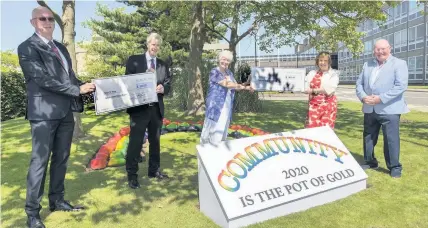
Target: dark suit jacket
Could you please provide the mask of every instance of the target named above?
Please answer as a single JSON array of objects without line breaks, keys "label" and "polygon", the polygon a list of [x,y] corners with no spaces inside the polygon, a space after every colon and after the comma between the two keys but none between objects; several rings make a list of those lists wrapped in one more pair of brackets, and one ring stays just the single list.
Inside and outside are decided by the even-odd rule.
[{"label": "dark suit jacket", "polygon": [[70,56],[66,48],[61,43],[54,41],[55,44],[67,60],[69,68],[69,74],[64,68],[59,59],[46,43],[35,34],[19,45],[18,50],[19,61],[25,78],[27,94],[27,110],[26,117],[30,120],[51,120],[64,118],[74,104],[83,107],[83,104],[75,104],[81,102],[79,98],[80,94],[80,85],[82,84],[76,77],[72,69],[72,64]]},{"label": "dark suit jacket", "polygon": [[[171,78],[169,68],[162,59],[156,58],[156,67],[157,85],[161,84],[164,88],[164,94],[157,93],[158,97],[159,107],[162,118],[164,117],[164,109],[163,96],[168,94],[170,90]],[[126,64],[126,69],[125,74],[130,74],[143,73],[147,71],[147,62],[145,54],[140,55],[136,55],[130,56]],[[127,109],[127,113],[135,115],[144,111],[145,106],[144,105],[138,106]]]}]

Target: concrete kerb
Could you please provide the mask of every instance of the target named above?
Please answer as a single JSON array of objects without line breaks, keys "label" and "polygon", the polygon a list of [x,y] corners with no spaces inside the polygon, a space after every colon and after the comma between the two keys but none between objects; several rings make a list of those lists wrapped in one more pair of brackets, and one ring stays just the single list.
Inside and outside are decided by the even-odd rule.
[{"label": "concrete kerb", "polygon": [[[409,89],[409,88],[405,91],[418,92],[424,92],[428,93],[428,89]],[[355,86],[338,86],[338,88],[349,89],[355,89]]]}]

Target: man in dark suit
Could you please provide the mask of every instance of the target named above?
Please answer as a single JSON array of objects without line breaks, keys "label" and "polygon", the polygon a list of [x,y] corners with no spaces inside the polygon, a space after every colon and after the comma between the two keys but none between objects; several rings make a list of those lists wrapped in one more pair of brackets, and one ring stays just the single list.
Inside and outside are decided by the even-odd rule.
[{"label": "man in dark suit", "polygon": [[155,33],[151,33],[147,38],[147,53],[140,55],[134,55],[129,57],[126,66],[126,74],[132,74],[148,72],[156,72],[157,84],[156,91],[158,98],[158,102],[129,108],[127,111],[130,116],[130,133],[129,142],[126,159],[126,169],[128,176],[128,186],[133,189],[141,187],[137,179],[138,163],[143,142],[143,137],[147,128],[148,129],[149,151],[149,157],[148,176],[160,180],[168,178],[168,176],[160,171],[160,134],[164,112],[163,96],[169,92],[171,78],[168,66],[161,60],[156,57],[158,51],[162,41],[161,37]]},{"label": "man in dark suit", "polygon": [[73,111],[83,111],[83,103],[78,97],[82,94],[94,91],[95,87],[92,83],[83,84],[76,77],[72,69],[72,64],[70,56],[66,48],[60,43],[53,40],[52,36],[55,25],[55,21],[52,12],[43,6],[33,9],[31,23],[35,29],[35,34],[18,46],[19,61],[26,80],[27,102],[26,118],[30,121],[32,140],[32,151],[30,165],[27,176],[27,189],[25,210],[27,214],[27,226],[32,227],[45,227],[41,220],[39,212],[42,208],[40,204],[43,194],[47,168],[50,156],[51,156],[49,194],[49,205],[51,211],[72,211],[80,209],[64,200],[64,183],[74,127]]}]

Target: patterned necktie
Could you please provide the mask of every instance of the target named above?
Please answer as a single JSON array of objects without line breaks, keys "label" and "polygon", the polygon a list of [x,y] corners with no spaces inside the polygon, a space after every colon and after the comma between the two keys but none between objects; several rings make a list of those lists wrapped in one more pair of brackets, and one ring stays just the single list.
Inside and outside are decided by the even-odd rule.
[{"label": "patterned necktie", "polygon": [[64,67],[65,65],[63,61],[57,48],[52,41],[49,41],[48,44],[51,48],[51,49],[56,55],[61,62]]},{"label": "patterned necktie", "polygon": [[154,59],[152,57],[151,62],[151,66],[150,64],[151,69],[155,69]]}]

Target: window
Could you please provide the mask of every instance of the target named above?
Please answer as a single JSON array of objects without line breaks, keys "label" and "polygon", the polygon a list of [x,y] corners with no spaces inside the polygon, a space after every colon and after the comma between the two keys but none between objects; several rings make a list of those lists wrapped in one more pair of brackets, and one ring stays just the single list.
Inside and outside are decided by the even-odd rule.
[{"label": "window", "polygon": [[409,3],[409,21],[423,16],[423,12],[424,4],[419,1],[414,0],[410,0]]},{"label": "window", "polygon": [[401,10],[401,16],[406,16],[408,12],[408,8],[409,2],[407,1],[403,1],[401,4],[402,9]]},{"label": "window", "polygon": [[414,56],[408,58],[408,62],[409,80],[420,79],[422,79],[423,61],[423,56]]},{"label": "window", "polygon": [[401,33],[401,51],[404,52],[402,51],[407,51],[407,31],[408,30],[404,29],[400,31]]},{"label": "window", "polygon": [[[428,55],[426,55],[427,62],[426,65],[426,71],[427,73],[428,71]],[[426,72],[425,76],[425,79],[428,79],[428,75]]]},{"label": "window", "polygon": [[397,5],[395,9],[394,22],[395,25],[398,25],[406,22],[407,20],[408,2],[406,1],[404,1]]},{"label": "window", "polygon": [[423,24],[421,24],[410,28],[409,29],[409,35],[408,33],[409,41],[409,51],[412,50],[419,49],[423,47],[424,33],[424,26],[427,26]]},{"label": "window", "polygon": [[407,51],[407,30],[405,29],[394,33],[394,42],[393,49],[394,53],[397,53]]},{"label": "window", "polygon": [[401,32],[398,32],[394,33],[394,53],[397,53],[401,51],[400,49],[401,45]]}]

